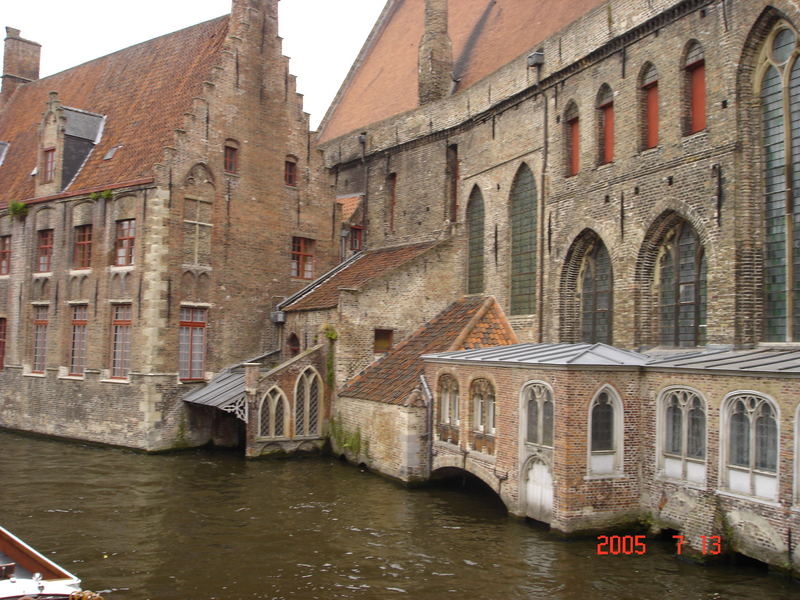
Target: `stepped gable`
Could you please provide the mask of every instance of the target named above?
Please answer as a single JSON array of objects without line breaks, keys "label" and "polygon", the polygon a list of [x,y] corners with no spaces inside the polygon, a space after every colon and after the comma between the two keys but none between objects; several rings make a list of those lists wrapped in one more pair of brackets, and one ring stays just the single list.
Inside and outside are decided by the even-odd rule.
[{"label": "stepped gable", "polygon": [[334,269],[334,275],[326,277],[322,276],[319,280],[308,287],[306,293],[301,292],[297,299],[281,308],[286,311],[300,311],[333,308],[338,305],[340,288],[352,289],[362,287],[370,281],[395,269],[418,256],[433,246],[436,242],[425,242],[416,244],[365,251],[356,257],[351,263],[341,270]]},{"label": "stepped gable", "polygon": [[[355,62],[320,127],[320,144],[367,125],[418,107],[418,46],[423,33],[425,0],[388,0],[387,5]],[[536,45],[601,4],[602,0],[450,0],[448,31],[452,43],[456,92],[463,91],[519,56],[534,49]]]},{"label": "stepped gable", "polygon": [[[202,93],[202,82],[211,78],[211,68],[218,60],[218,55],[227,35],[229,17],[223,16],[116,52],[54,75],[19,86],[0,115],[0,140],[10,144],[0,171],[0,207],[11,201],[29,200],[34,197],[34,182],[30,175],[37,163],[38,130],[50,91],[56,91],[62,105],[106,116],[102,140],[94,149],[68,190],[82,190],[101,187],[152,176],[153,165],[163,161],[163,147],[174,144],[175,129],[183,126],[183,114],[191,108],[191,100]],[[102,160],[107,151],[117,145],[123,146],[111,160]]]},{"label": "stepped gable", "polygon": [[339,397],[350,397],[397,405],[402,405],[415,388],[419,387],[424,364],[420,357],[424,354],[454,350],[482,348],[488,346],[503,346],[517,343],[517,339],[501,308],[493,297],[469,296],[455,302],[384,356],[348,382],[339,393]]}]

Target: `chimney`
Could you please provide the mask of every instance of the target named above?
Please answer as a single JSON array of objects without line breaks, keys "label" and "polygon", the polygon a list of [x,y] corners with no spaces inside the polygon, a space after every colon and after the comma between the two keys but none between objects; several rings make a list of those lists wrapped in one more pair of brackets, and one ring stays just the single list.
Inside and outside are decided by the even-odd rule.
[{"label": "chimney", "polygon": [[7,99],[19,85],[39,79],[39,69],[41,44],[20,38],[20,30],[6,26],[6,34],[4,49],[2,84],[0,92]]},{"label": "chimney", "polygon": [[420,42],[418,72],[418,89],[420,105],[436,101],[448,95],[452,85],[452,71],[453,67],[451,42],[448,33],[448,0],[425,0],[425,17],[424,32]]}]

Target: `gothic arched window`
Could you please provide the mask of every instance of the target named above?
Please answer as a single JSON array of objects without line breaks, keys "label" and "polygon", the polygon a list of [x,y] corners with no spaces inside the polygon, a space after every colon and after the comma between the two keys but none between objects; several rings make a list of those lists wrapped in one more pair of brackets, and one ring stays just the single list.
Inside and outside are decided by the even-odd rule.
[{"label": "gothic arched window", "polygon": [[660,343],[665,346],[686,347],[704,345],[706,340],[705,332],[706,324],[706,264],[703,246],[692,227],[687,222],[680,222],[668,232],[659,253],[658,264],[660,335]]},{"label": "gothic arched window", "polygon": [[467,293],[471,294],[484,292],[484,202],[480,189],[475,185],[470,195],[467,208],[468,265],[467,272]]},{"label": "gothic arched window", "polygon": [[[786,21],[780,21],[772,30],[763,48],[759,67],[762,116],[762,136],[764,152],[765,212],[765,270],[764,274],[765,308],[764,336],[767,342],[800,341],[800,251],[800,228],[795,225],[800,219],[800,204],[795,200],[800,192],[800,63],[797,59],[800,52],[797,33]],[[786,235],[792,231],[792,239]]]},{"label": "gothic arched window", "polygon": [[537,382],[525,388],[524,405],[526,412],[526,429],[525,440],[529,443],[549,447],[553,447],[554,429],[554,406],[551,390],[545,385]]},{"label": "gothic arched window", "polygon": [[659,411],[660,431],[662,440],[660,462],[661,471],[665,476],[701,484],[705,482],[706,432],[706,412],[705,403],[698,393],[687,389],[670,389],[662,395]]},{"label": "gothic arched window", "polygon": [[604,244],[598,238],[593,246],[585,255],[581,279],[581,338],[583,342],[612,344],[612,293],[613,281],[610,257]]},{"label": "gothic arched window", "polygon": [[288,431],[288,421],[289,412],[286,406],[286,398],[282,391],[277,387],[273,387],[263,396],[259,409],[259,437],[263,437],[280,438],[286,436]]},{"label": "gothic arched window", "polygon": [[322,393],[322,385],[321,378],[313,368],[309,367],[301,373],[297,380],[295,392],[295,434],[299,436],[312,436],[317,435],[319,428],[319,420],[321,415]]},{"label": "gothic arched window", "polygon": [[778,466],[779,432],[776,410],[771,401],[757,394],[744,392],[731,395],[723,405],[723,420],[727,424],[720,436],[727,436],[727,443],[721,443],[725,456],[725,466],[724,479],[729,491],[776,500],[778,492],[777,470]]},{"label": "gothic arched window", "polygon": [[535,180],[531,171],[524,163],[518,170],[511,188],[510,201],[511,243],[511,286],[510,311],[512,315],[533,313],[535,309],[536,289],[536,278],[535,274],[536,264],[537,193]]}]

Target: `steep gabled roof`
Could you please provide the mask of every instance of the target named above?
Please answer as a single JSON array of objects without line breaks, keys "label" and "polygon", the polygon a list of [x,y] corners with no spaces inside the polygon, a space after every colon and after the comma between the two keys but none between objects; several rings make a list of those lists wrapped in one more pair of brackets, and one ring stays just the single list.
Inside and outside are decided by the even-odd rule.
[{"label": "steep gabled roof", "polygon": [[[183,123],[183,114],[191,109],[191,99],[202,94],[202,82],[209,79],[219,51],[227,35],[228,17],[224,16],[125,49],[51,76],[18,87],[0,114],[0,141],[10,143],[0,171],[0,207],[10,201],[30,200],[34,195],[34,182],[30,174],[37,164],[38,130],[50,91],[56,91],[62,105],[106,116],[102,139],[70,186],[69,191],[94,188],[151,176],[153,165],[163,160],[163,147],[173,143],[175,132]],[[110,148],[122,145],[111,160],[102,160]]]},{"label": "steep gabled roof", "polygon": [[338,396],[357,398],[391,404],[402,404],[419,384],[424,365],[420,355],[451,350],[481,348],[487,346],[503,346],[516,343],[517,339],[502,310],[493,297],[468,296],[452,304],[391,351],[345,385]]},{"label": "steep gabled roof", "polygon": [[[418,107],[417,87],[418,45],[423,33],[424,17],[424,0],[390,0],[380,17],[320,127],[320,142],[325,142],[356,129]],[[517,57],[533,49],[541,42],[601,4],[606,0],[450,0],[448,27],[453,50],[454,76],[458,81],[454,91],[463,91]]]},{"label": "steep gabled roof", "polygon": [[340,288],[352,289],[360,288],[372,280],[393,270],[418,256],[433,246],[436,242],[425,242],[409,245],[364,251],[351,259],[347,265],[337,267],[288,300],[281,308],[286,311],[300,311],[332,308],[338,305]]}]

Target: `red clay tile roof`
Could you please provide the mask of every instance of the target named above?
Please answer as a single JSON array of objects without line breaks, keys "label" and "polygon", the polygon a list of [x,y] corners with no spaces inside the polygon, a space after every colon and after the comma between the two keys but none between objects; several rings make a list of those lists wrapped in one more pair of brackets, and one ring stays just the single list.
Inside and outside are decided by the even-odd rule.
[{"label": "red clay tile roof", "polygon": [[365,251],[351,264],[326,280],[322,277],[320,283],[312,283],[309,287],[309,292],[282,309],[288,311],[299,311],[332,308],[338,305],[340,288],[357,288],[415,258],[433,246],[436,242],[426,242],[410,245]]},{"label": "red clay tile roof", "polygon": [[[324,142],[369,124],[418,107],[417,74],[418,44],[422,36],[424,21],[424,0],[390,0],[395,6],[388,9],[388,18],[384,23],[378,22],[373,30],[374,42],[364,47],[356,62],[361,61],[345,82],[322,124],[320,142]],[[455,77],[460,79],[456,91],[462,91],[527,51],[606,0],[450,0],[448,29],[452,45]]]},{"label": "red clay tile roof", "polygon": [[341,217],[342,221],[348,221],[359,207],[362,197],[361,195],[360,195],[337,199],[337,203],[341,205]]},{"label": "red clay tile roof", "polygon": [[[38,130],[50,91],[56,91],[62,105],[107,116],[101,142],[94,150],[69,189],[78,191],[152,176],[152,166],[163,160],[163,147],[173,143],[175,129],[183,126],[183,112],[190,110],[192,97],[202,94],[202,81],[210,79],[211,71],[227,34],[228,20],[225,16],[136,45],[51,76],[18,87],[0,114],[0,140],[10,143],[4,163],[0,168],[0,207],[8,202],[30,199],[34,196],[34,185],[30,174],[37,162]],[[102,158],[111,147],[124,145],[110,161]]]},{"label": "red clay tile roof", "polygon": [[518,343],[517,338],[507,321],[503,312],[493,297],[468,296],[454,303],[387,354],[347,383],[339,393],[339,397],[350,397],[397,405],[401,405],[419,384],[424,365],[420,358],[423,354],[453,350],[508,345]]}]

